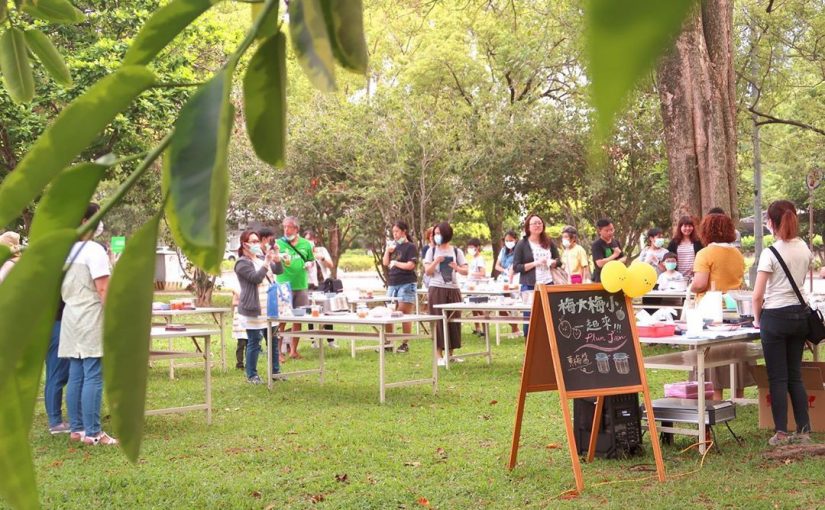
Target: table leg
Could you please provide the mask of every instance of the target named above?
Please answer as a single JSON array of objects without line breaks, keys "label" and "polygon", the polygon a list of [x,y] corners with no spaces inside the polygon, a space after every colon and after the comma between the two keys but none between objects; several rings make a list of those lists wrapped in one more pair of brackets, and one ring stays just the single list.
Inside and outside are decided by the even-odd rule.
[{"label": "table leg", "polygon": [[433,394],[437,393],[438,370],[437,363],[438,356],[437,349],[437,322],[435,321],[431,323],[432,352],[433,386]]},{"label": "table leg", "polygon": [[211,335],[205,335],[205,342],[204,354],[205,366],[205,380],[206,402],[206,408],[207,424],[211,424],[212,418],[212,408],[211,385],[211,364],[210,355]]},{"label": "table leg", "polygon": [[[169,359],[169,374],[170,380],[174,379],[174,361],[173,359]],[[170,352],[174,350],[173,347],[173,339],[170,338],[168,342],[168,349]]]},{"label": "table leg", "polygon": [[379,399],[382,404],[385,402],[385,351],[383,347],[385,342],[385,331],[382,326],[379,330],[379,379]]},{"label": "table leg", "polygon": [[497,321],[495,324],[496,346],[500,346],[500,333],[499,324]]},{"label": "table leg", "polygon": [[223,372],[226,372],[227,368],[226,363],[225,333],[225,312],[218,312],[212,314],[214,320],[219,321],[219,325],[221,337],[220,338],[221,360],[221,367]]},{"label": "table leg", "polygon": [[[324,374],[325,354],[325,350],[326,338],[317,338],[316,340],[319,346],[320,375],[320,384],[324,384]],[[324,330],[322,324],[316,324],[316,329],[319,333]]]},{"label": "table leg", "polygon": [[488,327],[484,329],[485,341],[486,350],[487,356],[487,361],[488,365],[491,364],[492,360],[492,356],[491,345],[489,334],[489,327]]},{"label": "table leg", "polygon": [[444,350],[445,368],[449,370],[450,357],[450,353],[449,330],[448,326],[449,322],[449,314],[447,310],[442,310],[443,317],[442,326],[443,335],[444,341]]},{"label": "table leg", "polygon": [[706,430],[705,421],[706,403],[704,387],[705,387],[705,358],[706,348],[700,347],[697,350],[697,378],[698,388],[697,397],[698,395],[697,405],[699,441],[699,453],[703,455],[707,448],[706,441]]},{"label": "table leg", "polygon": [[731,389],[730,387],[731,395],[731,400],[736,399],[737,385],[736,380],[737,368],[737,364],[733,363],[729,367],[730,373]]},{"label": "table leg", "polygon": [[[280,355],[280,346],[276,347],[276,341],[272,338],[270,338],[267,350],[266,369],[268,390],[272,390],[273,381],[272,365],[273,355]],[[273,330],[271,320],[267,319],[267,331],[270,337],[277,337],[279,332],[278,330],[279,326],[276,326],[275,330]]]}]

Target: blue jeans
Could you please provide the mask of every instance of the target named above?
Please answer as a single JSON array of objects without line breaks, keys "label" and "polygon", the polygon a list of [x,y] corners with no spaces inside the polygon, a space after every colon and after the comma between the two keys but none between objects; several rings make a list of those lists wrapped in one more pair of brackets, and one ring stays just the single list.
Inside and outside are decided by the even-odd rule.
[{"label": "blue jeans", "polygon": [[388,286],[387,292],[387,296],[393,298],[397,298],[399,302],[415,304],[416,300],[416,283],[409,283],[405,284]]},{"label": "blue jeans", "polygon": [[[261,349],[261,339],[268,339],[267,329],[247,329],[246,368],[245,366],[246,375],[248,379],[258,375],[257,368],[258,359]],[[276,374],[280,373],[279,355],[280,352],[278,335],[274,335],[274,339],[270,348],[272,351],[272,373]]]},{"label": "blue jeans", "polygon": [[45,407],[50,427],[57,426],[63,422],[62,406],[63,398],[63,389],[68,381],[69,371],[69,360],[65,358],[58,358],[57,354],[58,350],[60,333],[61,321],[56,321],[52,330],[50,342],[46,359],[46,374],[44,394]]},{"label": "blue jeans", "polygon": [[87,436],[96,436],[101,432],[100,415],[102,392],[102,367],[101,358],[68,358],[69,365],[68,382],[66,389],[66,404],[71,432],[84,431]]},{"label": "blue jeans", "polygon": [[797,432],[810,432],[807,394],[801,378],[801,364],[804,346],[808,333],[807,312],[797,305],[774,309],[763,309],[760,322],[761,340],[769,382],[771,398],[771,409],[776,431],[787,432],[787,418],[788,412],[786,395],[790,395]]},{"label": "blue jeans", "polygon": [[[520,289],[522,292],[527,291],[533,291],[535,287],[534,285],[521,284]],[[525,340],[528,334],[528,326],[529,326],[526,322],[523,326],[523,331]],[[524,312],[523,315],[524,318],[527,319],[531,316],[529,312]]]}]

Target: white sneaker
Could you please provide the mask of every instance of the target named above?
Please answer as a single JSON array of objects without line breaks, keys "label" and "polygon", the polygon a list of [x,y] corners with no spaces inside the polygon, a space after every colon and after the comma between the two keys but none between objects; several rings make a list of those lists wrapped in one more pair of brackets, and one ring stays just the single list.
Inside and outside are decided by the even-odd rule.
[{"label": "white sneaker", "polygon": [[331,348],[335,349],[339,349],[340,347],[337,343],[333,341],[334,342],[328,342],[328,347]]},{"label": "white sneaker", "polygon": [[318,345],[316,341],[314,340],[312,340],[311,343],[312,348],[317,349],[318,347]]},{"label": "white sneaker", "polygon": [[447,362],[445,358],[439,358],[437,361],[437,366],[441,367],[445,367],[447,366]]},{"label": "white sneaker", "polygon": [[457,357],[453,357],[452,360],[457,363],[463,363],[465,360],[463,358]]}]

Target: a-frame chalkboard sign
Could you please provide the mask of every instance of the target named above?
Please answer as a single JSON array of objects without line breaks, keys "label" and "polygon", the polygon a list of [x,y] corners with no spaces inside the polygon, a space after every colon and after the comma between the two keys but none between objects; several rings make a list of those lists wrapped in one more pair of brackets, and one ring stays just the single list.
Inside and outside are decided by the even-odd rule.
[{"label": "a-frame chalkboard sign", "polygon": [[[584,397],[597,397],[592,431],[599,431],[605,396],[642,392],[659,480],[665,481],[665,471],[641,354],[631,300],[622,293],[609,293],[599,284],[557,286],[539,285],[535,291],[528,333],[522,379],[517,406],[509,468],[513,469],[516,464],[526,393],[558,390],[577,490],[583,490],[584,485],[576,446],[568,399]],[[594,457],[598,433],[591,433],[587,459],[589,463]]]}]

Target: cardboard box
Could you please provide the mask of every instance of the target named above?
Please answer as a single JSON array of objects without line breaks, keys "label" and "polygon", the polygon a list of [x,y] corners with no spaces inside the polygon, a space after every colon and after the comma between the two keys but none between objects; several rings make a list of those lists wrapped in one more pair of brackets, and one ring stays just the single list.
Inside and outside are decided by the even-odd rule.
[{"label": "cardboard box", "polygon": [[[825,432],[825,362],[802,361],[802,380],[808,395],[808,409],[812,432]],[[771,397],[766,367],[762,365],[749,366],[757,385],[759,396],[759,417],[758,424],[759,428],[774,429],[771,407]],[[788,431],[793,433],[796,429],[790,397],[786,395],[788,403]]]}]

